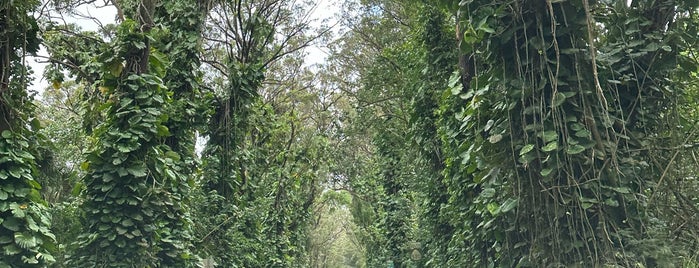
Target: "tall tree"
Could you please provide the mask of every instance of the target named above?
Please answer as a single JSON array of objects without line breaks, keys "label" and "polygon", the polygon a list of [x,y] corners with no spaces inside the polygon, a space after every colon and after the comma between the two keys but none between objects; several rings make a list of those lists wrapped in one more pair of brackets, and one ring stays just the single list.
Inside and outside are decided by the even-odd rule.
[{"label": "tall tree", "polygon": [[37,52],[39,48],[38,27],[36,20],[30,15],[37,7],[39,1],[3,1],[0,5],[0,181],[0,246],[3,252],[0,258],[0,266],[7,267],[20,265],[24,267],[43,267],[55,260],[48,250],[56,239],[49,229],[50,221],[43,201],[39,192],[40,187],[36,180],[36,147],[30,146],[30,142],[34,143],[39,126],[38,120],[33,117],[33,105],[27,92],[27,87],[30,83],[30,70],[25,66],[27,54]]},{"label": "tall tree", "polygon": [[[205,238],[211,243],[206,248],[206,255],[213,255],[217,262],[253,267],[269,264],[287,266],[303,261],[306,221],[316,193],[321,168],[313,159],[324,150],[321,138],[314,140],[305,133],[311,129],[303,126],[297,106],[305,105],[305,100],[278,101],[305,90],[309,85],[298,83],[310,76],[302,71],[300,51],[318,36],[309,36],[312,6],[307,2],[273,1],[218,1],[210,17],[205,45],[205,60],[209,72],[206,78],[214,94],[211,103],[213,112],[206,133],[208,139],[204,152],[202,189],[217,208],[201,212],[212,213],[209,221],[201,221],[202,226],[215,226],[214,230],[206,229]],[[280,71],[283,76],[290,70],[302,80],[287,75],[288,81],[276,81],[274,75],[265,77],[269,69]],[[273,101],[262,98],[274,94]],[[243,254],[231,253],[230,247]]]},{"label": "tall tree", "polygon": [[152,0],[119,2],[119,7],[125,18],[118,27],[116,36],[111,45],[112,51],[101,54],[99,58],[103,66],[100,78],[100,89],[108,98],[104,106],[104,121],[99,124],[94,133],[98,140],[87,157],[87,161],[83,166],[87,173],[85,177],[85,202],[83,208],[86,214],[88,228],[79,241],[81,248],[74,260],[74,264],[111,267],[134,266],[144,267],[162,265],[183,267],[192,257],[187,248],[187,235],[182,229],[186,225],[181,188],[186,186],[178,164],[181,159],[180,155],[164,143],[170,133],[167,127],[168,115],[162,108],[167,108],[171,102],[170,95],[162,80],[166,72],[166,58],[151,45],[156,33],[154,17],[158,2]]}]

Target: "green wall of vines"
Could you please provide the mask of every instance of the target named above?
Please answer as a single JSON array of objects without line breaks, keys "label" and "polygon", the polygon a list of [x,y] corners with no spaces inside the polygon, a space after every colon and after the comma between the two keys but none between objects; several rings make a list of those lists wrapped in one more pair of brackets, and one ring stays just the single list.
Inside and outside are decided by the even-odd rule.
[{"label": "green wall of vines", "polygon": [[662,122],[671,116],[672,101],[682,93],[673,89],[674,83],[662,79],[675,69],[682,42],[672,37],[682,31],[672,20],[682,13],[682,6],[668,10],[675,2],[636,2],[631,6],[582,1],[531,1],[495,2],[461,1],[459,27],[462,31],[461,52],[472,57],[471,67],[478,71],[468,85],[460,85],[454,76],[451,87],[452,97],[446,98],[443,106],[444,114],[456,114],[459,122],[445,124],[442,131],[448,151],[446,177],[450,195],[449,212],[456,230],[449,246],[455,257],[446,263],[458,266],[466,264],[531,267],[546,265],[594,265],[613,264],[627,266],[637,263],[649,265],[667,265],[671,260],[662,245],[655,249],[639,246],[660,237],[649,231],[650,216],[646,211],[647,200],[665,164],[651,165],[652,157],[647,152],[648,145],[659,142],[668,143],[662,134],[668,126]]},{"label": "green wall of vines", "polygon": [[139,22],[127,19],[120,24],[112,48],[117,53],[105,52],[99,58],[103,65],[100,90],[108,98],[100,108],[105,120],[98,125],[93,134],[98,139],[82,168],[86,171],[84,196],[86,200],[83,206],[86,215],[88,231],[81,236],[79,242],[80,250],[73,259],[73,264],[103,267],[118,267],[129,266],[148,267],[171,266],[185,267],[194,259],[189,244],[187,205],[183,198],[189,187],[185,174],[187,166],[181,165],[183,157],[164,142],[171,134],[168,127],[169,116],[166,112],[172,101],[172,94],[161,79],[166,75],[167,57],[150,45],[160,32],[151,21],[156,9],[152,1],[122,6],[126,14],[139,17]]},{"label": "green wall of vines", "polygon": [[55,237],[50,230],[50,217],[46,209],[46,203],[38,192],[41,188],[37,180],[38,172],[36,162],[39,155],[33,140],[41,125],[34,116],[34,109],[27,92],[27,88],[30,83],[29,70],[24,64],[27,55],[39,51],[38,24],[29,14],[37,8],[39,1],[3,1],[0,5],[0,249],[0,267],[43,267],[55,261],[51,251],[55,245]]}]

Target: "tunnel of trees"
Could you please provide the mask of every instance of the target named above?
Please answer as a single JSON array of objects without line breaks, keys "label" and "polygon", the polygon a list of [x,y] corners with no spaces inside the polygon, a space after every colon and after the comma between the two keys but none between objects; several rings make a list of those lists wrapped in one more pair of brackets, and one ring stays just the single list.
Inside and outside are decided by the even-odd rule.
[{"label": "tunnel of trees", "polygon": [[[0,13],[0,267],[699,267],[699,50],[699,0],[298,0],[1,0]],[[111,10],[108,20],[90,13],[99,10]]]}]

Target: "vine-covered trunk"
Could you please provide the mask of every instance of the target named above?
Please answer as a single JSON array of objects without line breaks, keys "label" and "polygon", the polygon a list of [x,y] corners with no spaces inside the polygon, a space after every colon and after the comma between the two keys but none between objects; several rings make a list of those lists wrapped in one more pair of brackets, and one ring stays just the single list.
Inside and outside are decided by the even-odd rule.
[{"label": "vine-covered trunk", "polygon": [[38,6],[38,1],[3,1],[0,5],[0,250],[0,266],[43,267],[55,261],[49,250],[56,240],[50,229],[50,219],[43,200],[39,192],[40,186],[35,177],[37,173],[36,159],[39,157],[36,151],[36,132],[40,126],[37,119],[33,118],[33,106],[26,90],[29,83],[29,71],[25,64],[26,55],[38,51],[37,23],[29,14]]},{"label": "vine-covered trunk", "polygon": [[[165,74],[165,56],[151,46],[156,0],[145,0],[132,2],[123,2],[122,9],[126,18],[119,26],[113,45],[114,52],[103,53],[99,58],[104,66],[101,81],[101,88],[108,97],[105,107],[105,119],[94,132],[99,141],[87,157],[87,161],[83,166],[86,172],[85,181],[85,202],[83,208],[86,214],[88,230],[81,237],[79,243],[81,250],[73,260],[74,264],[82,266],[117,267],[131,266],[140,267],[170,266],[185,267],[192,258],[186,229],[188,222],[182,189],[186,189],[185,177],[181,172],[181,155],[163,143],[171,134],[166,125],[168,121],[167,109],[171,101],[162,79]],[[128,18],[138,18],[136,22]]]},{"label": "vine-covered trunk", "polygon": [[[453,222],[460,229],[452,239],[452,246],[462,245],[469,250],[453,261],[454,265],[473,263],[492,263],[507,266],[577,265],[592,266],[610,264],[628,266],[634,263],[655,263],[659,253],[648,256],[647,250],[636,245],[650,241],[647,226],[650,218],[645,211],[645,196],[659,174],[658,170],[648,166],[649,156],[643,149],[664,126],[658,119],[669,114],[649,115],[648,111],[663,111],[677,95],[669,90],[671,83],[660,79],[672,70],[678,51],[668,45],[673,14],[667,6],[675,6],[673,1],[639,1],[636,6],[617,5],[615,10],[601,3],[585,1],[556,1],[473,2],[460,7],[462,30],[461,51],[472,55],[477,73],[466,86],[452,82],[453,104],[465,99],[465,104],[444,106],[446,114],[456,114],[461,126],[446,124],[444,133],[454,149],[447,160],[451,213],[468,217],[465,222]],[[599,19],[605,26],[597,25],[594,14],[606,14],[608,18]],[[640,14],[661,14],[661,16],[645,16]],[[452,248],[455,254],[462,249]]]}]

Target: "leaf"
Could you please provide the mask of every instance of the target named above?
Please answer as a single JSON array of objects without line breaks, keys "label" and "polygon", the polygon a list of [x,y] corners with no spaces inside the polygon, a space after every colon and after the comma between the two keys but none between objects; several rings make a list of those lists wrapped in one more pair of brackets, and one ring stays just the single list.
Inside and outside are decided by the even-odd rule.
[{"label": "leaf", "polygon": [[123,219],[125,220],[121,221],[121,225],[125,227],[129,227],[134,225],[133,221],[130,219]]},{"label": "leaf", "polygon": [[488,120],[488,121],[485,126],[483,131],[485,132],[489,131],[492,126],[494,125],[495,121],[493,120]]},{"label": "leaf", "polygon": [[86,161],[82,163],[81,162],[80,168],[81,170],[86,171],[89,169],[89,165],[90,163]]},{"label": "leaf", "polygon": [[168,158],[172,159],[174,161],[180,161],[181,157],[180,156],[177,152],[171,151],[167,151],[166,153],[165,151],[165,156]]},{"label": "leaf", "polygon": [[567,153],[572,155],[582,153],[585,149],[586,148],[578,144],[576,144],[574,145],[568,146],[567,150],[566,151]]},{"label": "leaf", "polygon": [[506,201],[500,206],[500,211],[504,213],[509,211],[515,208],[518,204],[518,199],[511,198]]},{"label": "leaf", "polygon": [[495,215],[499,214],[499,206],[495,203],[490,203],[486,205],[487,210],[489,211],[491,215],[495,216]]},{"label": "leaf", "polygon": [[535,155],[531,154],[526,154],[524,155],[523,155],[518,159],[520,163],[525,164],[526,164],[537,158]]},{"label": "leaf", "polygon": [[457,95],[461,92],[462,88],[461,83],[460,85],[461,79],[461,77],[457,70],[455,71],[450,78],[449,82],[449,86],[451,89],[452,96],[453,95]]},{"label": "leaf", "polygon": [[172,170],[168,169],[165,170],[167,171],[165,171],[169,178],[174,179],[176,179],[176,175]]},{"label": "leaf", "polygon": [[16,232],[20,230],[20,223],[17,218],[13,217],[8,217],[3,221],[2,226],[5,228],[11,231],[12,231]]},{"label": "leaf", "polygon": [[494,196],[496,192],[496,190],[492,188],[485,188],[480,194],[481,197],[486,198],[490,198]]},{"label": "leaf", "polygon": [[591,137],[591,132],[589,130],[585,129],[580,129],[582,130],[576,131],[575,136],[578,137],[583,138],[587,138]]},{"label": "leaf", "polygon": [[116,61],[114,62],[113,62],[109,69],[111,75],[112,75],[115,77],[119,77],[121,74],[124,68],[124,67],[121,62]]},{"label": "leaf", "polygon": [[3,132],[2,130],[1,136],[6,139],[8,139],[12,137],[12,133],[8,130],[4,130]]},{"label": "leaf", "polygon": [[546,177],[548,176],[552,173],[553,169],[551,168],[545,168],[540,171],[541,176]]},{"label": "leaf", "polygon": [[503,136],[501,134],[497,134],[489,137],[489,142],[493,143],[493,144],[498,142],[502,140]]},{"label": "leaf", "polygon": [[619,202],[611,198],[604,200],[604,204],[611,207],[617,207],[619,206]]},{"label": "leaf", "polygon": [[557,149],[558,147],[558,142],[556,141],[552,141],[542,148],[542,151],[547,152],[549,152]]},{"label": "leaf", "polygon": [[534,146],[533,144],[526,144],[528,145],[523,146],[521,150],[520,151],[519,155],[521,156],[533,150]]},{"label": "leaf", "polygon": [[132,167],[127,169],[127,172],[135,176],[136,177],[144,177],[147,175],[145,166],[139,166],[137,167]]},{"label": "leaf", "polygon": [[616,192],[624,194],[628,194],[632,192],[631,191],[629,188],[625,187],[613,187],[615,188],[611,188]]},{"label": "leaf", "polygon": [[15,233],[14,237],[15,241],[16,244],[25,249],[33,248],[37,246],[41,243],[40,239],[30,234],[19,233]]},{"label": "leaf", "polygon": [[166,137],[170,136],[170,134],[169,130],[166,126],[162,125],[158,125],[157,128],[157,136],[160,137]]},{"label": "leaf", "polygon": [[554,96],[552,100],[552,108],[555,108],[561,105],[565,102],[566,98],[566,95],[560,92],[557,92]]},{"label": "leaf", "polygon": [[7,256],[11,256],[16,255],[22,252],[22,250],[14,245],[15,244],[9,244],[11,245],[4,246],[3,249],[4,252],[3,253]]},{"label": "leaf", "polygon": [[556,140],[558,140],[558,134],[556,131],[550,130],[549,131],[545,131],[541,134],[541,138],[542,138],[544,142],[550,142]]}]

